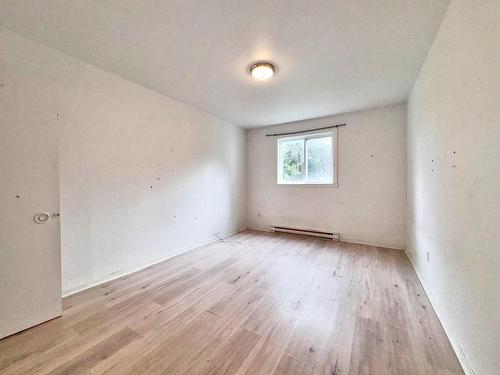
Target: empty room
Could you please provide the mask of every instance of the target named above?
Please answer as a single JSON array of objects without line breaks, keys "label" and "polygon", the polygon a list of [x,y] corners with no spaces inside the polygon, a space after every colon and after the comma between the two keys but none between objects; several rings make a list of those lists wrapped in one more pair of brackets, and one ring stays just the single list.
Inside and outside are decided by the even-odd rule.
[{"label": "empty room", "polygon": [[481,0],[0,0],[0,374],[332,375],[365,374],[496,375],[500,372],[500,0]]}]

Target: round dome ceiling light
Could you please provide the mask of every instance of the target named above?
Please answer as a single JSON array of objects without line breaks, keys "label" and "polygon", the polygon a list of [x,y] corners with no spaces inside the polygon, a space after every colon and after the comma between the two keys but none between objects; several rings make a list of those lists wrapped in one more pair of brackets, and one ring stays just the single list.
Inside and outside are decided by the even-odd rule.
[{"label": "round dome ceiling light", "polygon": [[255,62],[250,65],[249,70],[250,74],[256,79],[261,80],[266,80],[272,77],[276,71],[277,69],[276,65],[270,62],[266,61],[257,61],[259,62]]}]

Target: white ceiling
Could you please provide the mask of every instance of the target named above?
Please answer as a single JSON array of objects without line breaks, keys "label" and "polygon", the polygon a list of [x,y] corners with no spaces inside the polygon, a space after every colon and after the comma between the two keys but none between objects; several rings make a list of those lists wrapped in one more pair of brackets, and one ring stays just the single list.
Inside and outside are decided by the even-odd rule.
[{"label": "white ceiling", "polygon": [[[402,101],[406,99],[433,40],[450,0],[201,0],[0,0],[0,23],[7,28],[161,93],[199,108],[239,125],[253,127],[328,115]],[[253,81],[245,70],[250,62],[262,59],[277,62],[279,71],[272,80],[264,82]]]}]

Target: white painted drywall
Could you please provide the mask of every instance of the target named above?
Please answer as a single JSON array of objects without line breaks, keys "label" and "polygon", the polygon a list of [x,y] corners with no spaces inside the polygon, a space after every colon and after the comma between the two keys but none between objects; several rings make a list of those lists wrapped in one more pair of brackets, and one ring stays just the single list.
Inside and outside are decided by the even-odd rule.
[{"label": "white painted drywall", "polygon": [[[8,44],[9,60],[21,68],[40,71],[51,79],[54,107],[58,108],[60,128],[60,173],[63,294],[172,256],[245,227],[245,133],[242,129],[208,114],[166,97],[20,36],[1,30],[2,43]],[[37,105],[29,102],[25,106]]]},{"label": "white painted drywall", "polygon": [[[400,104],[370,110],[355,112],[329,117],[249,130],[247,134],[248,178],[248,227],[266,229],[271,225],[281,225],[330,230],[341,233],[342,240],[372,244],[402,249],[405,244],[405,205],[406,197],[405,176],[406,104]],[[314,128],[338,123],[348,123],[338,130],[338,187],[311,187],[281,186],[276,184],[276,146],[277,138],[264,136],[265,134]]]},{"label": "white painted drywall", "polygon": [[500,193],[500,2],[496,0],[453,0],[410,97],[408,108],[408,252],[466,372],[484,375],[498,373],[500,366]]}]

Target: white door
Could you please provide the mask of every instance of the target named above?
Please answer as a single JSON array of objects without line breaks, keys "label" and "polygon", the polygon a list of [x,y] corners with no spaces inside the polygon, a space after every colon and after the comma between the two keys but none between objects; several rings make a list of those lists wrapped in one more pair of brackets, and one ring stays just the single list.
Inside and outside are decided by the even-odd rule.
[{"label": "white door", "polygon": [[[61,274],[59,217],[58,148],[58,135],[55,85],[51,80],[36,72],[31,68],[22,68],[17,65],[6,62],[0,52],[0,338],[7,336],[55,317],[61,315]],[[42,212],[41,219],[50,219],[40,224],[34,222],[34,215]]]}]

